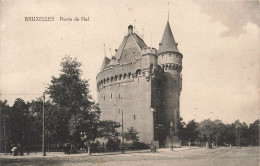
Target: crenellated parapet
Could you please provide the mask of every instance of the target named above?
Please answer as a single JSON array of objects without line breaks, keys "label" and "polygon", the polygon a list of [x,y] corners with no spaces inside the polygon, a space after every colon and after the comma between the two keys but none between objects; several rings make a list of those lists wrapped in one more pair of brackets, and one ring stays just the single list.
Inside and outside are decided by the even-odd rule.
[{"label": "crenellated parapet", "polygon": [[182,66],[179,64],[172,63],[168,63],[166,64],[162,64],[161,66],[164,71],[169,70],[177,70],[175,71],[181,72],[182,70]]},{"label": "crenellated parapet", "polygon": [[157,50],[155,48],[149,47],[145,47],[145,48],[141,50],[141,54],[142,56],[147,54],[156,55],[157,54]]}]

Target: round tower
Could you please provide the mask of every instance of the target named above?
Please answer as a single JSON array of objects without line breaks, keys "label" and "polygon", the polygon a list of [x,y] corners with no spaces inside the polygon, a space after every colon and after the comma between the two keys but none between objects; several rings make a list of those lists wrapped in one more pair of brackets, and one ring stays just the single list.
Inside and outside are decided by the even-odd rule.
[{"label": "round tower", "polygon": [[167,118],[167,123],[169,130],[168,134],[166,138],[166,146],[169,147],[171,146],[178,147],[180,146],[180,142],[178,138],[178,122],[180,114],[180,104],[179,106],[180,98],[180,94],[182,87],[182,80],[181,76],[182,66],[182,60],[183,56],[179,51],[177,47],[178,44],[175,41],[170,27],[169,22],[167,22],[159,48],[157,55],[158,55],[158,65],[162,68],[164,72],[163,79],[164,84],[163,85],[163,98],[164,96],[163,108],[167,115],[166,120]]}]

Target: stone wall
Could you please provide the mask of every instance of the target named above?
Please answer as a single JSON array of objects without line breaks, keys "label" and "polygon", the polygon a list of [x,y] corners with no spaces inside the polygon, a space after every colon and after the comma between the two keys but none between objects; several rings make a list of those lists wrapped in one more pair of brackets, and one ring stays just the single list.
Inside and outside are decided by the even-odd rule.
[{"label": "stone wall", "polygon": [[[124,80],[118,81],[118,82],[104,87],[99,90],[98,95],[98,100],[102,112],[101,115],[101,119],[110,120],[116,121],[122,123],[122,113],[123,111],[124,131],[127,131],[127,128],[133,127],[138,130],[140,139],[140,141],[145,143],[150,144],[153,139],[154,135],[153,117],[153,113],[151,109],[151,81],[147,82],[145,78],[142,73],[137,73],[136,77],[131,77]],[[119,130],[121,133],[121,128]]]}]

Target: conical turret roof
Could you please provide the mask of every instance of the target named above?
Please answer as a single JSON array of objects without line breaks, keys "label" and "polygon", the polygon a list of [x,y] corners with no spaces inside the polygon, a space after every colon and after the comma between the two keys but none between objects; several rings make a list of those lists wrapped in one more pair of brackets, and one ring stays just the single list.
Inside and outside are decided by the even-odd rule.
[{"label": "conical turret roof", "polygon": [[170,26],[168,20],[163,34],[163,36],[161,42],[159,46],[158,54],[159,53],[166,52],[168,51],[179,52],[178,47],[177,49],[177,44],[174,39]]},{"label": "conical turret roof", "polygon": [[100,70],[101,71],[109,64],[111,60],[105,56]]}]

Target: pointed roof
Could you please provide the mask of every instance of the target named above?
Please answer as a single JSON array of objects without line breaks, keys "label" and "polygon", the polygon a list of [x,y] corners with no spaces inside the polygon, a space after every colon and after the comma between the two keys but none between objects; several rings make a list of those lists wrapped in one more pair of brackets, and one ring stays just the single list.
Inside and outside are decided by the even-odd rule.
[{"label": "pointed roof", "polygon": [[111,60],[105,56],[100,70],[101,71],[109,64]]},{"label": "pointed roof", "polygon": [[133,26],[131,25],[129,26],[128,27],[128,35],[124,37],[124,39],[120,45],[115,55],[116,59],[119,60],[124,50],[127,43],[129,42],[133,42],[135,43],[133,47],[138,47],[141,51],[142,49],[142,48],[146,47],[146,45],[144,41],[135,33],[133,31]]},{"label": "pointed roof", "polygon": [[163,34],[163,36],[161,42],[159,46],[158,54],[162,53],[163,52],[171,51],[175,52],[179,52],[178,47],[177,49],[177,44],[174,39],[170,26],[168,20]]}]

